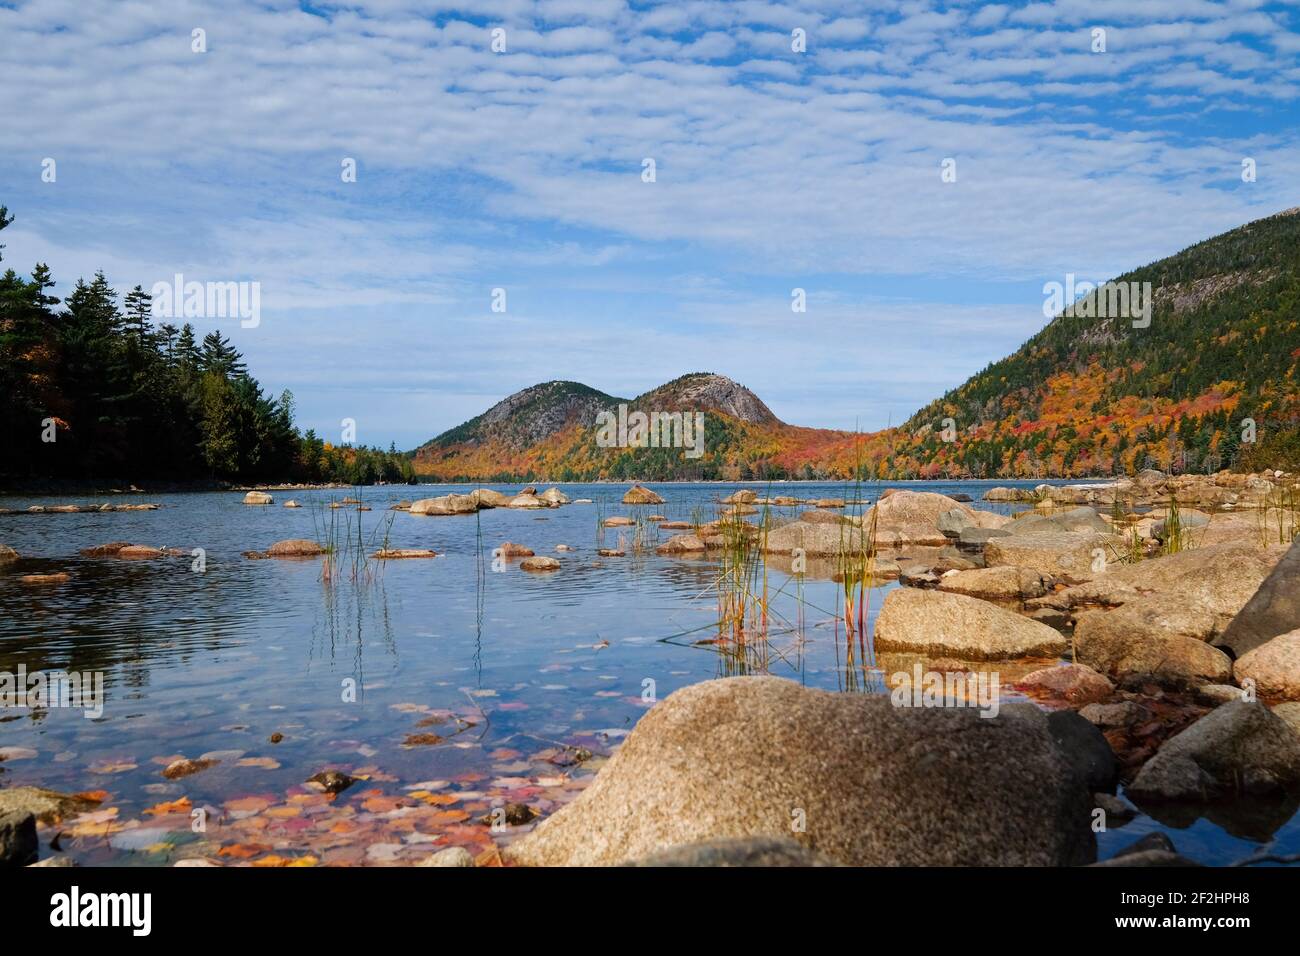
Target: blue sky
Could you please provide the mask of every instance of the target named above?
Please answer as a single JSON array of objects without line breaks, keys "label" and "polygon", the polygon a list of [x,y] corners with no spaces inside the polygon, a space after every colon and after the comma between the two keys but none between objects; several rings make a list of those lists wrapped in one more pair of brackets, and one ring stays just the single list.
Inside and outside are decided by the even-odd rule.
[{"label": "blue sky", "polygon": [[[1102,280],[1252,219],[1300,204],[1300,10],[1294,2],[1177,0],[1016,3],[631,3],[618,0],[315,3],[175,2],[0,1],[0,199],[18,219],[5,233],[5,264],[24,271],[48,261],[63,290],[102,267],[119,291],[172,278],[261,283],[262,324],[196,321],[230,335],[268,391],[293,390],[301,424],[336,438],[342,418],[355,418],[360,442],[411,447],[526,385],[561,377],[631,396],[688,371],[720,371],[751,387],[787,422],[828,427],[884,427],[1014,348],[1042,325],[1043,283],[1076,276]],[[790,311],[793,288],[807,290],[807,313]],[[357,182],[341,182],[342,158],[357,160]],[[491,312],[492,289],[506,289],[507,312]],[[207,53],[191,52],[193,29],[206,30]],[[1257,181],[1242,182],[1242,158],[1255,159]],[[44,158],[57,160],[56,182],[41,181]],[[941,181],[943,159],[956,159],[956,182]],[[506,52],[491,51],[492,29],[505,29]],[[656,160],[656,182],[642,182],[644,158]],[[805,31],[806,52],[792,51],[792,30]],[[1105,52],[1093,52],[1094,28],[1105,29]]]}]

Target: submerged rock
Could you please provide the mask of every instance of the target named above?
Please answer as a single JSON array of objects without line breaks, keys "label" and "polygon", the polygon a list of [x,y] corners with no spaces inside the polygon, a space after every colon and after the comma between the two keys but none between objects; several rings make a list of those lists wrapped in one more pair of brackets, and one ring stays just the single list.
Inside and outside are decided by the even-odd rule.
[{"label": "submerged rock", "polygon": [[502,544],[497,550],[501,556],[506,558],[525,557],[529,557],[533,556],[535,552],[528,547],[507,541]]},{"label": "submerged rock", "polygon": [[1066,702],[1076,706],[1082,706],[1106,700],[1114,693],[1114,687],[1106,677],[1090,667],[1080,664],[1067,664],[1037,670],[1025,676],[1016,684],[1017,688],[1033,695]]},{"label": "submerged rock", "polygon": [[945,656],[971,661],[995,660],[1027,656],[1060,656],[1068,647],[1063,636],[1054,629],[985,601],[963,595],[913,588],[899,588],[886,595],[876,622],[875,646],[878,651],[905,651]]},{"label": "submerged rock", "polygon": [[791,838],[792,823],[805,827],[792,835],[800,844],[837,862],[853,865],[1058,865],[1090,862],[1096,851],[1088,821],[1092,803],[1042,722],[1007,715],[984,719],[972,708],[897,708],[887,698],[814,691],[775,677],[743,677],[701,682],[678,691],[649,710],[583,793],[505,851],[507,861],[527,865],[609,865],[642,858],[670,847],[729,838]]},{"label": "submerged rock", "polygon": [[161,773],[168,780],[178,779],[196,774],[217,764],[218,760],[208,759],[189,759],[183,758],[170,762]]},{"label": "submerged rock", "polygon": [[357,778],[343,772],[335,770],[327,770],[318,773],[309,778],[307,782],[314,785],[326,793],[335,794],[342,792],[357,782]]},{"label": "submerged rock", "polygon": [[380,560],[390,560],[409,559],[432,558],[437,556],[437,552],[430,549],[397,549],[385,548],[374,552],[370,557]]},{"label": "submerged rock", "polygon": [[1129,786],[1127,791],[1139,801],[1210,801],[1240,793],[1260,796],[1300,789],[1300,737],[1280,718],[1259,702],[1234,701],[1222,705],[1164,743]]},{"label": "submerged rock", "polygon": [[20,576],[19,583],[28,586],[56,586],[65,583],[70,580],[70,574],[66,572],[56,572],[40,574],[29,574]]},{"label": "submerged rock", "polygon": [[110,557],[115,556],[123,549],[132,546],[132,543],[127,541],[117,541],[105,544],[82,549],[78,552],[83,556],[88,557]]},{"label": "submerged rock", "polygon": [[1254,681],[1256,692],[1262,696],[1295,701],[1300,700],[1300,628],[1275,637],[1247,652],[1233,664],[1233,675],[1238,684],[1244,684],[1248,680]]}]

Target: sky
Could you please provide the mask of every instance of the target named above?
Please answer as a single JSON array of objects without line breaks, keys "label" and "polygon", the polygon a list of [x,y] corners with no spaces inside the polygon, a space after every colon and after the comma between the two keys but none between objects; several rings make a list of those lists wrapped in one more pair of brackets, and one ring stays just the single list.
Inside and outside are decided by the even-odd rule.
[{"label": "sky", "polygon": [[[299,423],[330,439],[352,418],[359,443],[411,448],[521,388],[555,378],[631,397],[689,371],[718,371],[753,389],[785,422],[868,431],[904,420],[920,406],[1011,351],[1043,325],[1044,283],[1109,278],[1251,220],[1300,205],[1300,8],[1294,0],[1061,0],[1025,3],[526,0],[324,2],[0,0],[0,201],[17,219],[4,234],[6,268],[50,264],[62,294],[100,268],[119,292],[173,280],[259,283],[261,319],[254,328],[212,315],[191,320],[200,332],[221,328],[268,392],[293,391]],[[793,311],[794,289],[804,289],[807,311]]]}]

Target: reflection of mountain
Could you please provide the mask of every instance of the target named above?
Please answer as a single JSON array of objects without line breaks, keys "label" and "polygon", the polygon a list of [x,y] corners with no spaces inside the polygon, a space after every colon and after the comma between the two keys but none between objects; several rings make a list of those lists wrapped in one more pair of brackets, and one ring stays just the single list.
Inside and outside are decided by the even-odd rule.
[{"label": "reflection of mountain", "polygon": [[[1293,210],[1251,223],[1116,278],[1115,283],[1150,283],[1153,305],[1149,319],[1113,314],[1097,319],[1096,294],[1054,319],[1025,345],[923,408],[901,427],[864,436],[784,424],[749,390],[722,375],[699,373],[683,376],[634,399],[623,400],[574,382],[549,382],[523,390],[414,451],[416,472],[438,480],[752,479],[791,478],[998,476],[1031,477],[1131,473],[1149,465],[1176,470],[1300,468],[1300,214]],[[622,403],[632,410],[705,412],[704,455],[688,459],[680,448],[601,448],[595,440],[596,415]],[[1242,443],[1242,418],[1256,420],[1259,442]]]}]

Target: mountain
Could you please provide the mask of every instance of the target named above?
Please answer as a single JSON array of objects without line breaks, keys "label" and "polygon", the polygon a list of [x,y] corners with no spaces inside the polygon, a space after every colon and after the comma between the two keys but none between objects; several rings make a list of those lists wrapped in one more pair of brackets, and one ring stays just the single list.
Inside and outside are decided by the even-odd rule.
[{"label": "mountain", "polygon": [[[1076,300],[1065,288],[1055,318],[1020,348],[929,404],[898,428],[867,434],[799,427],[781,422],[753,392],[721,374],[691,373],[627,401],[574,382],[549,382],[523,390],[412,452],[416,473],[443,480],[727,479],[797,478],[1074,477],[1130,473],[1149,467],[1178,471],[1300,467],[1300,209],[1293,209],[1232,230],[1124,275]],[[623,404],[631,411],[704,412],[704,445],[698,458],[679,447],[602,447],[597,440],[598,416]]]},{"label": "mountain", "polygon": [[[601,478],[648,480],[783,477],[796,462],[814,459],[828,447],[852,439],[847,433],[785,425],[755,393],[725,376],[711,373],[690,373],[631,399],[615,397],[578,383],[558,381],[538,384],[509,396],[483,414],[432,439],[412,452],[416,474],[442,480],[590,480]],[[685,415],[685,429],[668,433],[682,439],[675,447],[602,447],[598,440],[599,414],[607,411],[616,423],[620,404],[629,412]],[[703,442],[697,443],[692,424],[695,412],[703,415]],[[689,445],[701,448],[698,457],[689,454]]]},{"label": "mountain", "polygon": [[[1300,361],[1300,209],[1293,209],[1243,226],[1116,278],[1115,283],[1150,283],[1154,302],[1148,319],[1125,316],[1095,317],[1098,294],[1085,297],[1085,306],[1065,310],[1013,354],[993,364],[921,410],[900,428],[886,466],[890,472],[929,476],[950,473],[1084,475],[1132,472],[1149,465],[1165,470],[1204,471],[1218,466],[1251,469],[1300,466],[1300,396],[1297,366]],[[944,441],[944,419],[951,419],[949,432]]]}]

